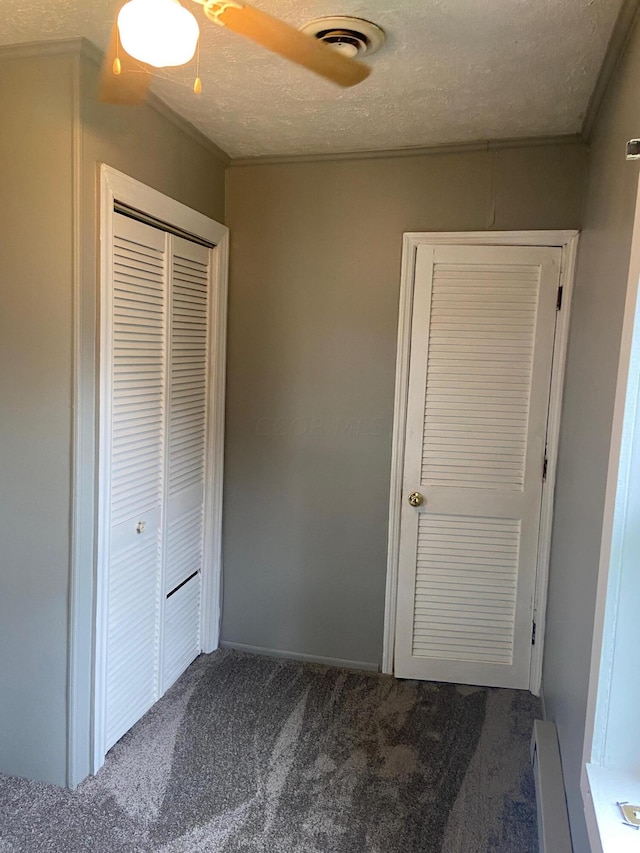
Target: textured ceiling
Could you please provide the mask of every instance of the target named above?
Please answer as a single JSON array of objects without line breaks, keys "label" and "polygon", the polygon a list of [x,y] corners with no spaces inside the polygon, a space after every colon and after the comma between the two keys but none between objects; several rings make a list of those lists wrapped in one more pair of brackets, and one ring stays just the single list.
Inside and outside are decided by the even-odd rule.
[{"label": "textured ceiling", "polygon": [[[372,19],[387,32],[387,44],[369,60],[374,70],[368,80],[350,90],[341,89],[235,35],[204,20],[200,6],[190,4],[202,24],[201,73],[204,93],[198,97],[190,91],[193,69],[175,71],[154,82],[155,93],[233,157],[305,154],[425,146],[488,139],[578,133],[622,0],[392,0],[254,0],[256,5],[298,27],[317,16],[345,14]],[[1,0],[0,45],[83,35],[104,49],[110,30],[114,0],[50,0],[46,5],[28,0]]]}]

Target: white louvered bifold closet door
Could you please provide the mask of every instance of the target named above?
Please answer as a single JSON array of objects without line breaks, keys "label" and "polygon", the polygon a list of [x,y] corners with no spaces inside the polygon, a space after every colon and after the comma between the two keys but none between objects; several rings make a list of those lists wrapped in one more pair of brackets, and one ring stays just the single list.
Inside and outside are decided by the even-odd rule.
[{"label": "white louvered bifold closet door", "polygon": [[112,289],[108,304],[109,351],[103,415],[108,424],[108,463],[102,477],[109,537],[105,547],[106,590],[105,695],[104,722],[105,752],[141,717],[201,652],[200,623],[203,556],[208,385],[208,322],[211,249],[116,213],[114,219]]},{"label": "white louvered bifold closet door", "polygon": [[[527,689],[529,682],[533,599],[535,585],[544,455],[561,252],[556,248],[444,246],[419,246],[416,261],[401,520],[395,659],[396,676]],[[415,508],[407,500],[414,491],[423,496],[425,503]]]},{"label": "white louvered bifold closet door", "polygon": [[165,450],[164,444],[166,397],[166,236],[163,232],[115,213],[113,238],[112,349],[110,404],[111,437],[109,498],[110,534],[107,563],[106,688],[105,731],[107,750],[154,704],[158,696],[158,663],[160,628],[160,589]]},{"label": "white louvered bifold closet door", "polygon": [[164,587],[165,609],[163,652],[163,691],[167,689],[200,652],[200,611],[203,551],[207,407],[209,282],[210,278],[210,249],[177,237],[172,238],[168,447],[166,554]]}]

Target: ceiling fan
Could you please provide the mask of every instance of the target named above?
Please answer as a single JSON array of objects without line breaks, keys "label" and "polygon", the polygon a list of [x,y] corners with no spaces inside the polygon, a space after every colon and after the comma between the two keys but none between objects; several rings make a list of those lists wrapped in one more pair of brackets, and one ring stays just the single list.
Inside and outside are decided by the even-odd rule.
[{"label": "ceiling fan", "polygon": [[[138,104],[145,99],[155,68],[185,64],[194,56],[199,36],[198,24],[191,12],[178,0],[129,0],[122,5],[114,22],[103,65],[100,87],[100,99],[109,103]],[[284,57],[344,87],[350,87],[363,81],[370,73],[369,66],[332,47],[329,39],[323,41],[318,33],[308,34],[248,4],[234,0],[192,0],[203,7],[204,15],[208,20],[235,32]],[[198,94],[200,86],[198,77],[194,89]]]}]

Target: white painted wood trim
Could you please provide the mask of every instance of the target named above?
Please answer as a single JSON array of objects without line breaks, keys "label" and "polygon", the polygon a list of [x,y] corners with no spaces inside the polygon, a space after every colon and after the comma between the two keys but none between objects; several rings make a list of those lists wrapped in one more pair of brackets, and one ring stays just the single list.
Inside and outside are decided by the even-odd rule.
[{"label": "white painted wood trim", "polygon": [[553,247],[564,248],[571,240],[580,234],[577,230],[485,231],[471,232],[407,232],[403,235],[406,242],[410,245],[417,246],[422,244],[431,245],[499,245]]},{"label": "white painted wood trim", "polygon": [[[162,494],[160,512],[160,570],[156,589],[157,611],[157,650],[155,694],[157,701],[163,694],[164,672],[166,592],[165,586],[167,555],[169,488],[169,452],[170,410],[172,358],[171,341],[173,317],[173,293],[174,257],[170,247],[169,235],[165,232],[163,249],[166,262],[165,294],[166,300],[164,305],[165,315],[165,342],[167,346],[164,367],[164,391],[166,395],[165,400],[162,431],[164,438],[164,451],[162,459]],[[113,331],[111,327],[109,337],[112,337]]]},{"label": "white painted wood trim", "polygon": [[[640,182],[637,191],[633,233],[628,274],[612,426],[603,519],[594,621],[594,625],[581,776],[581,789],[591,844],[594,852],[602,849],[587,770],[587,766],[600,763],[603,756],[602,738],[595,729],[599,705],[604,709],[608,708],[611,685],[611,661],[603,662],[603,653],[611,638],[605,634],[607,601],[609,587],[612,545],[613,541],[625,412],[640,275]],[[604,731],[606,725],[603,719],[599,727]],[[608,629],[616,629],[613,623]]]},{"label": "white painted wood trim", "polygon": [[[120,202],[136,210],[150,215],[157,220],[180,229],[216,246],[228,235],[228,228],[221,224],[177,201],[102,163],[100,170],[102,195],[102,202],[110,197],[111,209],[115,202]],[[104,213],[104,202],[101,207]]]},{"label": "white painted wood trim", "polygon": [[563,289],[562,306],[556,317],[556,331],[553,358],[547,431],[547,479],[543,484],[539,538],[538,563],[534,601],[534,621],[536,625],[536,643],[532,649],[530,680],[530,691],[539,697],[542,683],[543,654],[546,623],[546,612],[556,476],[563,394],[572,300],[579,236],[575,232],[563,246],[563,250],[560,285]]},{"label": "white painted wood trim", "polygon": [[[215,292],[210,311],[218,311],[211,328],[211,356],[213,368],[209,390],[211,417],[208,425],[207,448],[210,453],[205,488],[205,548],[209,550],[203,563],[202,616],[201,630],[204,650],[211,651],[218,647],[219,633],[221,577],[221,486],[223,450],[224,369],[226,346],[225,332],[226,324],[228,245],[229,228],[104,164],[100,168],[100,339],[99,364],[110,364],[112,359],[110,329],[112,325],[111,306],[113,217],[114,204],[118,202],[214,245],[213,249]],[[110,413],[109,408],[110,395],[109,378],[104,370],[99,369],[98,484],[94,661],[94,674],[92,704],[93,722],[92,773],[96,773],[105,761],[105,723],[103,711],[105,706],[106,598],[106,569],[103,556],[108,552],[107,502],[103,497],[109,493],[110,461],[108,457]],[[210,476],[215,469],[216,477]]]},{"label": "white painted wood trim", "polygon": [[253,654],[285,659],[295,660],[310,663],[317,663],[340,668],[379,672],[379,664],[372,662],[360,661],[320,656],[263,647],[227,641],[221,641],[219,646],[223,648]]},{"label": "white painted wood trim", "polygon": [[392,445],[387,564],[383,650],[381,670],[386,674],[393,674],[394,664],[400,534],[401,500],[404,458],[404,440],[406,429],[413,292],[417,249],[417,245],[407,233],[403,237],[403,243],[396,365],[396,374]]},{"label": "white painted wood trim", "polygon": [[601,843],[596,814],[595,807],[591,794],[586,767],[582,768],[580,784],[584,808],[585,819],[590,847],[590,853],[603,853],[602,843]]},{"label": "white painted wood trim", "polygon": [[547,479],[543,490],[541,527],[534,607],[537,623],[537,640],[532,652],[530,689],[536,696],[540,693],[544,638],[544,618],[546,607],[554,491],[564,375],[569,328],[571,297],[579,232],[575,230],[556,230],[550,231],[408,232],[403,235],[396,376],[390,493],[386,592],[383,640],[382,673],[393,674],[400,525],[401,495],[408,384],[411,331],[411,309],[413,294],[416,250],[419,245],[485,245],[559,247],[563,250],[560,284],[564,287],[562,310],[558,312],[554,350],[547,445],[548,462]]},{"label": "white painted wood trim", "polygon": [[638,803],[640,799],[640,778],[637,773],[624,771],[593,764],[587,764],[585,773],[589,788],[589,796],[584,803],[591,853],[638,853],[640,838],[640,833],[622,822],[618,802]]},{"label": "white painted wood trim", "polygon": [[418,157],[436,155],[494,151],[518,148],[583,144],[580,134],[563,134],[561,135],[494,139],[428,146],[403,147],[394,149],[373,149],[347,150],[338,152],[292,155],[259,155],[251,157],[232,157],[229,164],[233,167],[247,167],[296,163],[337,161],[342,160],[361,160]]},{"label": "white painted wood trim", "polygon": [[96,550],[94,669],[92,704],[93,733],[91,773],[96,774],[104,762],[106,747],[106,722],[105,718],[106,688],[107,574],[105,556],[109,550],[110,528],[108,516],[108,502],[106,498],[110,491],[110,461],[105,451],[108,446],[109,435],[107,427],[111,420],[111,400],[109,376],[99,365],[112,363],[112,347],[111,336],[106,332],[113,326],[112,309],[112,299],[113,261],[112,257],[114,197],[107,174],[101,166],[100,181],[100,248],[99,309],[98,401],[98,450]]},{"label": "white painted wood trim", "polygon": [[[595,743],[594,736],[599,689],[608,695],[610,685],[609,680],[610,672],[602,673],[601,661],[605,638],[604,631],[612,545],[623,433],[624,418],[638,289],[638,280],[640,276],[640,188],[639,184],[635,215],[635,221],[626,295],[612,426],[602,532],[592,650],[590,678],[585,733],[584,764],[598,763],[600,756],[599,744]],[[606,681],[600,684],[602,675],[606,675]]]},{"label": "white painted wood trim", "polygon": [[540,705],[541,709],[541,719],[546,722],[548,718],[547,712],[546,701],[543,685],[541,685],[539,696]]},{"label": "white painted wood trim", "polygon": [[226,349],[229,238],[228,229],[213,251],[212,286],[210,305],[210,361],[209,386],[206,478],[208,493],[205,505],[204,532],[204,547],[201,610],[201,640],[203,652],[209,653],[218,648],[220,635],[222,594],[222,529],[225,405]]}]

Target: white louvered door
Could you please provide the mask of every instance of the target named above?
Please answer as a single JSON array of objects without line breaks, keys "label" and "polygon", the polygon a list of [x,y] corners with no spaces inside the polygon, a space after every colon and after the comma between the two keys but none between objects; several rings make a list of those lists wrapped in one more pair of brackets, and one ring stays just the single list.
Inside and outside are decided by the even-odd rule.
[{"label": "white louvered door", "polygon": [[[561,254],[561,249],[534,247],[420,245],[417,252],[413,307],[401,521],[395,653],[396,676],[527,689],[529,682],[533,599],[535,587],[544,454]],[[425,499],[421,507],[410,506],[409,497],[415,491]]]},{"label": "white louvered door", "polygon": [[109,508],[110,532],[107,565],[106,705],[105,716],[106,749],[110,748],[158,699],[158,663],[160,628],[160,593],[165,451],[167,306],[166,302],[167,234],[115,213],[114,218],[110,400],[111,428]]},{"label": "white louvered door", "polygon": [[172,237],[169,394],[166,537],[164,591],[165,601],[162,678],[164,692],[200,652],[200,595],[203,552],[207,405],[208,343],[208,301],[210,270],[210,249],[177,237]]},{"label": "white louvered door", "polygon": [[108,462],[102,486],[105,492],[109,533],[104,560],[106,575],[105,709],[104,716],[105,749],[109,749],[155,702],[200,652],[201,577],[203,556],[208,374],[208,306],[211,250],[122,215],[114,214],[112,288],[109,309],[110,347],[105,414],[109,422]]}]

